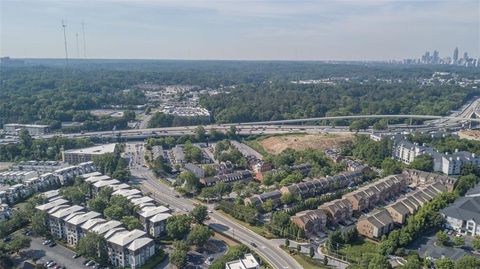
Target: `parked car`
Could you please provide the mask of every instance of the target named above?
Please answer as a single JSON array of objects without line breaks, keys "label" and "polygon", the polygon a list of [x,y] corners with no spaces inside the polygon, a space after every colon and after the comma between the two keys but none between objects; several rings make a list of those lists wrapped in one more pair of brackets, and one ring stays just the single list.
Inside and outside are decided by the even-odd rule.
[{"label": "parked car", "polygon": [[91,260],[91,262],[90,260],[87,264],[86,262],[86,266],[88,266],[89,267],[94,265],[95,263],[95,262]]},{"label": "parked car", "polygon": [[90,262],[92,261],[90,260],[88,260],[88,259],[84,261],[83,264],[86,265]]},{"label": "parked car", "polygon": [[56,246],[56,243],[54,242],[52,242],[47,246],[52,247]]},{"label": "parked car", "polygon": [[44,240],[42,244],[44,245],[48,245],[53,241],[49,240],[45,240],[45,242]]},{"label": "parked car", "polygon": [[45,263],[45,267],[46,265],[47,267],[51,264],[55,262],[52,260],[48,261]]},{"label": "parked car", "polygon": [[53,268],[56,264],[56,262],[53,262],[49,264],[48,263],[47,268]]},{"label": "parked car", "polygon": [[75,259],[81,256],[81,255],[76,253],[76,254],[73,255],[72,258]]}]

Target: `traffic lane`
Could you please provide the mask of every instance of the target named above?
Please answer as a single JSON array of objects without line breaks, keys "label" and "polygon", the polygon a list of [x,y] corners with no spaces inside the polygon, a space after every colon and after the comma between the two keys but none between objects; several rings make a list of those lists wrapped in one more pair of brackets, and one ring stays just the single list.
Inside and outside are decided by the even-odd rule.
[{"label": "traffic lane", "polygon": [[28,250],[32,250],[34,257],[45,261],[54,260],[57,264],[62,265],[69,269],[83,269],[87,268],[82,263],[86,260],[82,257],[75,259],[71,258],[75,253],[65,247],[58,244],[53,247],[46,246],[41,243],[45,240],[37,237],[33,237],[31,243],[31,245]]},{"label": "traffic lane", "polygon": [[218,223],[209,222],[209,226],[219,231],[223,232],[249,246],[253,243],[256,245],[255,249],[260,254],[273,266],[276,268],[290,268],[288,269],[303,268],[296,261],[282,250],[268,240],[244,227],[226,218],[215,212],[211,213],[212,220],[217,220]]}]

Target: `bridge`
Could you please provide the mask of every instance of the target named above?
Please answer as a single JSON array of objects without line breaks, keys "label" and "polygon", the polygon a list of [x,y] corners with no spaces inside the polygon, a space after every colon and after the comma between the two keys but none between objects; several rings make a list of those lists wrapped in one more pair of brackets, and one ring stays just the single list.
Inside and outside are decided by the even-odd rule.
[{"label": "bridge", "polygon": [[[231,126],[236,126],[239,134],[244,135],[278,134],[299,133],[321,133],[350,132],[349,126],[340,126],[298,125],[299,123],[318,122],[326,120],[376,119],[390,118],[394,118],[437,120],[437,122],[424,125],[388,126],[397,130],[406,130],[415,129],[431,130],[461,126],[462,123],[473,122],[480,123],[480,119],[453,116],[415,115],[361,115],[333,116],[309,118],[281,120],[252,122],[203,125],[207,132],[211,129],[215,129],[221,132],[227,132]],[[92,132],[65,134],[61,133],[36,136],[34,137],[47,139],[56,136],[60,136],[72,138],[91,137],[107,138],[118,137],[122,137],[125,139],[144,139],[149,137],[190,135],[195,133],[196,126],[182,126],[178,127],[150,128]]]}]

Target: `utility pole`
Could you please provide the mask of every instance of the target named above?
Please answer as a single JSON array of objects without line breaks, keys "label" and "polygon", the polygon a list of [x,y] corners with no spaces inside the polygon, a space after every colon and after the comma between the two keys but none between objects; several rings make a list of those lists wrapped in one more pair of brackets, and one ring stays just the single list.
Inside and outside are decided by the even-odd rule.
[{"label": "utility pole", "polygon": [[66,29],[67,25],[65,24],[63,19],[62,18],[62,23],[64,38],[65,55],[66,65],[68,65],[68,51],[67,44],[66,33]]},{"label": "utility pole", "polygon": [[84,24],[85,26],[83,19],[82,21],[82,27],[83,43],[84,56],[85,60],[87,58],[86,49],[86,44],[85,29]]}]

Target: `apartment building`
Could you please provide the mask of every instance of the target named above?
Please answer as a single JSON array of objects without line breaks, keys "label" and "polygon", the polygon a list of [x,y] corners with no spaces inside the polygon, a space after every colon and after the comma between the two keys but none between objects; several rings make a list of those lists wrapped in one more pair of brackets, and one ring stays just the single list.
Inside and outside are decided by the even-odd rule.
[{"label": "apartment building", "polygon": [[129,267],[133,269],[137,268],[146,263],[146,261],[154,255],[155,249],[154,241],[146,236],[146,232],[135,229],[131,231],[121,231],[117,232],[109,238],[107,239],[109,258],[110,263],[114,266],[123,267]]},{"label": "apartment building", "polygon": [[300,228],[304,230],[306,234],[314,235],[319,233],[325,229],[327,222],[327,215],[323,210],[319,209],[309,210],[299,212],[289,219]]},{"label": "apartment building", "polygon": [[3,127],[5,133],[13,135],[18,135],[21,130],[27,130],[30,135],[34,136],[47,134],[49,131],[49,125],[24,124],[12,123],[10,124],[4,124]]},{"label": "apartment building", "polygon": [[466,193],[464,197],[460,197],[453,203],[440,211],[443,217],[445,218],[447,227],[461,233],[466,234],[472,236],[480,235],[480,184],[477,184],[477,186]]},{"label": "apartment building", "polygon": [[359,218],[356,226],[358,233],[369,238],[378,239],[389,232],[394,228],[394,221],[386,209],[381,209],[380,210],[376,210],[370,213]]},{"label": "apartment building", "polygon": [[84,207],[76,205],[71,206],[67,205],[62,205],[55,207],[48,211],[48,222],[50,227],[50,231],[52,236],[59,239],[67,237],[67,232],[65,227],[66,225],[66,221],[81,213],[84,213],[86,209]]},{"label": "apartment building", "polygon": [[109,153],[114,153],[115,148],[116,144],[112,143],[108,144],[91,147],[79,149],[66,150],[62,151],[62,161],[72,164],[77,164],[79,163],[92,161],[94,157]]},{"label": "apartment building", "polygon": [[85,213],[80,213],[73,216],[65,219],[65,229],[66,233],[67,243],[71,245],[75,245],[77,244],[79,239],[85,235],[84,231],[81,226],[86,222],[91,219],[97,218],[97,217],[101,216],[101,214],[96,212],[90,211]]}]

